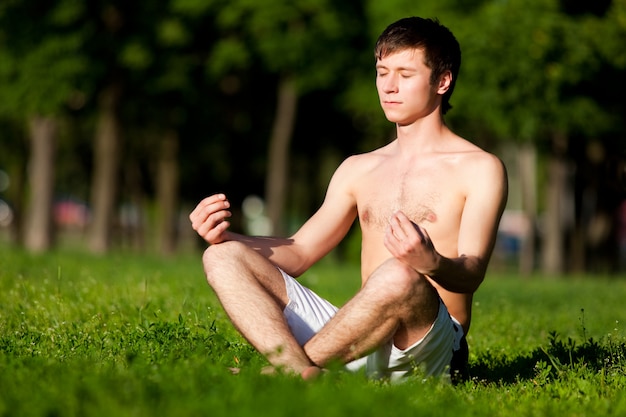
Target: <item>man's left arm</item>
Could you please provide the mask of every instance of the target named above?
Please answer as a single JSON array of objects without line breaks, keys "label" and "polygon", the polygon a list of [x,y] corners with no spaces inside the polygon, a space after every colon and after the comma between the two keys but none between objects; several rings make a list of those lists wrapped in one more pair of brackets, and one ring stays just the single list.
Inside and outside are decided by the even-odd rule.
[{"label": "man's left arm", "polygon": [[433,270],[426,273],[430,278],[449,291],[460,293],[474,293],[483,281],[492,252],[495,244],[499,222],[505,207],[508,195],[508,181],[505,167],[499,159],[491,155],[480,167],[480,172],[476,172],[469,192],[467,196],[460,224],[457,249],[458,257],[448,258],[437,254],[435,266]]}]

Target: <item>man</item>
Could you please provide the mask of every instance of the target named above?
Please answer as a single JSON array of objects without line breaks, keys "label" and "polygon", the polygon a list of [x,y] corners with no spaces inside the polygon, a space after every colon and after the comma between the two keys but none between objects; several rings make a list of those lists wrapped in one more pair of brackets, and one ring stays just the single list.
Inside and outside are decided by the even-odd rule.
[{"label": "man", "polygon": [[[495,240],[497,228],[507,197],[506,170],[499,159],[453,133],[443,120],[460,66],[460,49],[452,33],[436,21],[414,17],[396,21],[382,33],[376,45],[376,85],[383,110],[388,120],[396,124],[397,138],[380,149],[347,158],[334,173],[321,208],[290,238],[244,236],[229,231],[230,203],[223,193],[202,200],[190,215],[193,229],[210,244],[202,257],[207,279],[234,325],[251,344],[268,358],[273,366],[301,374],[305,379],[316,375],[329,363],[339,361],[351,369],[364,369],[369,376],[396,379],[415,373],[445,376],[468,360],[464,336],[470,330],[472,296],[483,280]],[[358,216],[362,232],[361,289],[339,310],[291,278],[299,276],[341,242]]]}]

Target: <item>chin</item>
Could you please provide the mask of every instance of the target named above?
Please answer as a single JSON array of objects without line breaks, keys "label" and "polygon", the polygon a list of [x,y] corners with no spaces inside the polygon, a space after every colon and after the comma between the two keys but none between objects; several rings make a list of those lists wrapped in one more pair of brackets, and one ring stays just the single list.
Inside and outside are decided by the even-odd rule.
[{"label": "chin", "polygon": [[398,118],[391,117],[387,117],[387,120],[390,122],[400,126],[403,126],[411,124],[413,121],[414,120],[409,120]]},{"label": "chin", "polygon": [[386,112],[385,115],[386,119],[390,122],[395,123],[401,123],[405,120],[404,119],[388,112]]}]

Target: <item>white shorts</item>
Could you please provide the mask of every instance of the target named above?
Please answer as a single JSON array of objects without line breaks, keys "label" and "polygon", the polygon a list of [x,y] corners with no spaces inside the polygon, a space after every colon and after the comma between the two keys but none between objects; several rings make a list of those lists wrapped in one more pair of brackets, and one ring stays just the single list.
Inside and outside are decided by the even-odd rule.
[{"label": "white shorts", "polygon": [[[387,378],[393,381],[398,380],[405,376],[417,373],[423,376],[441,376],[449,380],[449,368],[453,353],[460,348],[460,342],[463,335],[462,329],[458,322],[450,316],[445,305],[440,301],[439,312],[432,326],[425,336],[407,349],[398,349],[391,341],[383,345],[376,351],[362,358],[346,364],[346,368],[352,371],[364,370],[369,377],[376,378]],[[296,280],[281,270],[286,286],[289,302],[284,310],[284,314],[293,335],[302,346],[321,329],[337,312],[338,308],[309,289],[303,286]]]}]

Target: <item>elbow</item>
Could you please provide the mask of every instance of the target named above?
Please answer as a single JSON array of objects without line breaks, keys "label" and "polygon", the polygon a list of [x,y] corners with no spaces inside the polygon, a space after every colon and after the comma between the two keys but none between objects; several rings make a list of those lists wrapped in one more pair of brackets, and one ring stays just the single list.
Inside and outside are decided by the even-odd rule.
[{"label": "elbow", "polygon": [[474,279],[469,280],[468,284],[469,284],[466,292],[472,294],[477,291],[480,286],[484,280],[485,274],[483,273],[484,274],[479,274],[479,276],[472,278]]},{"label": "elbow", "polygon": [[467,273],[465,277],[461,282],[463,283],[458,292],[472,294],[478,289],[484,280],[486,273],[488,262],[485,260],[478,257],[470,256],[463,256],[460,258],[464,259],[464,269]]},{"label": "elbow", "polygon": [[281,270],[282,270],[289,275],[294,278],[297,278],[304,274],[308,269],[309,268],[303,267],[290,267],[288,268],[279,266]]},{"label": "elbow", "polygon": [[319,245],[309,245],[295,244],[290,248],[292,249],[289,261],[291,273],[289,274],[295,277],[300,277],[325,255],[325,252],[319,252]]},{"label": "elbow", "polygon": [[308,262],[304,260],[301,260],[295,264],[291,271],[290,275],[295,278],[299,277],[303,274],[312,266],[313,262]]},{"label": "elbow", "polygon": [[298,278],[303,274],[312,266],[313,262],[309,262],[304,258],[299,256],[295,256],[290,259],[288,263],[281,264],[277,265],[279,267],[285,272],[294,278]]}]

